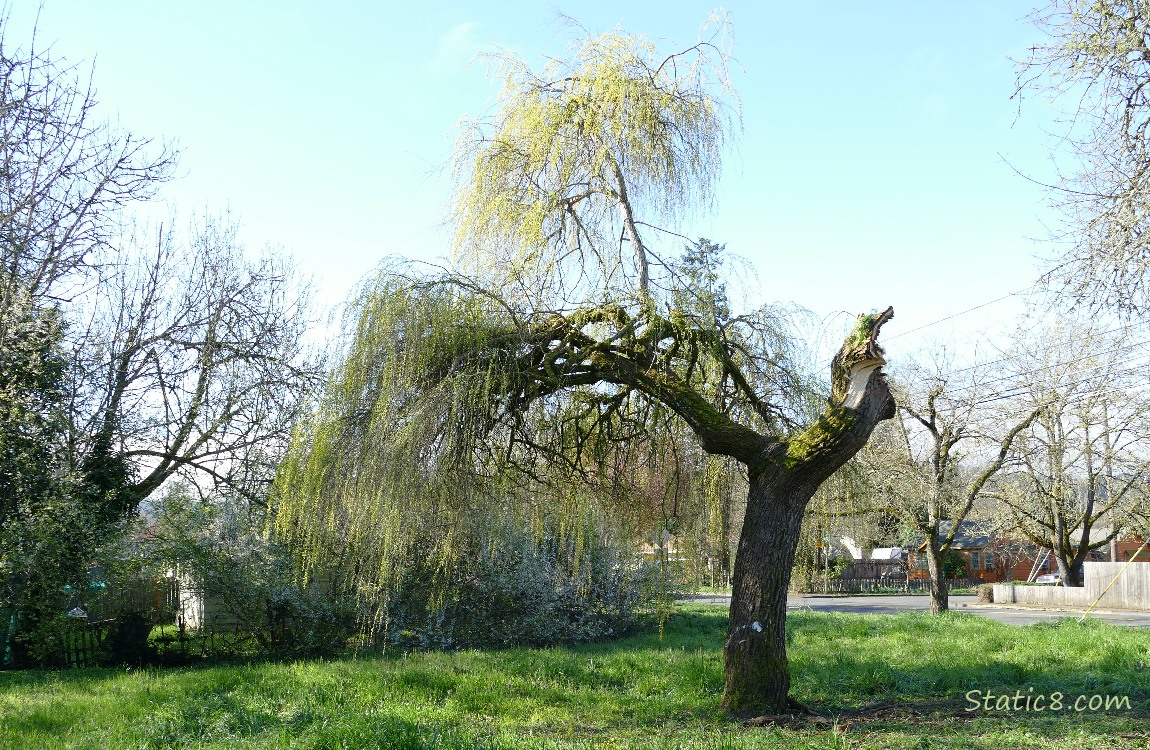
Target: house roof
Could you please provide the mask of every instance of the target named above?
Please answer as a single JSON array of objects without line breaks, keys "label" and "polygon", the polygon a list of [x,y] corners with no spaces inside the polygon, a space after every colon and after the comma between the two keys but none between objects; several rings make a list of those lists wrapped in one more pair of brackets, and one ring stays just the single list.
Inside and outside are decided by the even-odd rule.
[{"label": "house roof", "polygon": [[[991,541],[989,534],[985,532],[984,527],[979,521],[963,521],[960,525],[950,548],[957,550],[972,550],[985,548]],[[952,525],[950,521],[942,521],[939,525],[941,534],[945,536],[949,532]],[[923,549],[926,541],[924,536],[920,536],[913,541],[913,546],[919,550]]]}]

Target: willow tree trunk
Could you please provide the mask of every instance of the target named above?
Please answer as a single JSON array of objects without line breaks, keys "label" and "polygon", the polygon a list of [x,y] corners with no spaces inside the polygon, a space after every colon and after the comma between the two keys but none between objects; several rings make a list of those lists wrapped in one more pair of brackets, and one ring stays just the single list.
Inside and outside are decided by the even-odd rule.
[{"label": "willow tree trunk", "polygon": [[786,600],[805,507],[820,485],[864,446],[877,423],[894,415],[895,403],[880,369],[883,360],[876,340],[880,326],[894,314],[890,308],[879,315],[860,317],[858,329],[848,338],[832,364],[832,393],[827,407],[815,424],[788,440],[773,443],[748,464],[749,487],[746,513],[734,565],[730,619],[724,651],[725,681],[724,706],[737,715],[787,714],[800,707],[789,698],[790,678],[786,649]]},{"label": "willow tree trunk", "polygon": [[737,713],[785,713],[789,708],[790,677],[786,651],[785,622],[788,590],[805,508],[815,489],[801,484],[790,472],[753,475],[748,492],[747,510],[734,564],[729,628],[724,653],[726,688],[724,701],[728,709]]}]

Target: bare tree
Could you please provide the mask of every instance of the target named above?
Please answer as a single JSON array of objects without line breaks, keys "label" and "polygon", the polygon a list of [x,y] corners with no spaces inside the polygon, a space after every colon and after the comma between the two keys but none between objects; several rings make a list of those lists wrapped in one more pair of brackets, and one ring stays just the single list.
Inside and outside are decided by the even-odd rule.
[{"label": "bare tree", "polygon": [[987,551],[996,568],[1003,572],[1004,580],[1009,582],[1014,580],[1014,568],[1021,563],[1033,563],[1038,560],[1042,549],[1026,538],[1020,538],[1013,517],[1008,513],[992,513],[984,520],[990,541]]},{"label": "bare tree", "polygon": [[71,407],[75,461],[90,473],[123,465],[125,487],[106,510],[112,517],[127,512],[178,472],[197,484],[221,485],[261,503],[294,421],[321,377],[321,361],[307,350],[304,340],[308,325],[308,289],[287,262],[268,253],[254,262],[246,259],[232,223],[209,219],[192,228],[183,242],[171,230],[160,230],[152,249],[127,258],[95,292],[93,325],[76,346],[78,366]]},{"label": "bare tree", "polygon": [[26,47],[14,46],[7,37],[8,19],[0,14],[0,352],[16,352],[23,346],[26,320],[56,319],[65,337],[75,329],[67,302],[98,284],[98,275],[110,261],[111,241],[117,234],[121,211],[127,204],[150,197],[160,183],[169,177],[174,164],[175,153],[167,147],[154,148],[148,140],[112,128],[98,119],[91,81],[37,46],[35,35]]},{"label": "bare tree", "polygon": [[1082,563],[1122,532],[1144,489],[1144,473],[1150,466],[1150,404],[1140,395],[1143,361],[1139,341],[1122,334],[1099,334],[1081,321],[1071,321],[1053,328],[1018,337],[1013,365],[1017,388],[1014,397],[1020,408],[1038,408],[1038,417],[1013,446],[1024,472],[1013,474],[1011,485],[1000,496],[1011,510],[1017,529],[1035,544],[1051,549],[1066,585],[1082,585]]},{"label": "bare tree", "polygon": [[14,305],[19,297],[46,303],[69,294],[68,282],[85,282],[84,272],[99,264],[115,233],[118,213],[127,204],[152,196],[158,184],[170,176],[176,154],[168,147],[155,148],[149,140],[114,129],[96,117],[96,102],[90,80],[37,47],[34,37],[26,48],[12,45],[4,36],[8,25],[7,17],[0,17],[0,248],[0,306]]},{"label": "bare tree", "polygon": [[1034,47],[1019,68],[1018,92],[1041,91],[1070,102],[1059,144],[1070,149],[1077,164],[1062,174],[1057,188],[1058,204],[1066,211],[1068,252],[1054,263],[1047,277],[1057,288],[1066,290],[1079,301],[1137,314],[1150,313],[1150,249],[1146,242],[1150,216],[1150,4],[1130,0],[1056,0],[1036,15],[1036,23],[1050,35],[1050,43]]},{"label": "bare tree", "polygon": [[61,589],[79,584],[100,545],[113,537],[143,499],[177,472],[260,500],[288,437],[289,426],[319,374],[318,362],[304,351],[306,293],[287,264],[271,256],[249,263],[229,226],[208,221],[183,244],[164,231],[149,252],[137,253],[122,241],[123,208],[150,197],[172,172],[175,152],[100,122],[90,80],[35,46],[13,47],[4,38],[8,19],[0,18],[0,366],[0,495],[0,595],[19,616],[17,640],[51,646],[64,610]]},{"label": "bare tree", "polygon": [[[985,368],[968,368],[958,373],[937,357],[932,368],[912,368],[909,385],[898,396],[900,417],[883,430],[859,457],[876,490],[867,510],[881,510],[899,516],[907,526],[921,535],[931,583],[931,612],[935,615],[948,609],[949,586],[943,564],[977,502],[989,488],[988,483],[1007,463],[1012,444],[1037,416],[1037,408],[1005,419],[992,419],[985,405],[985,391],[978,389],[986,374]],[[971,449],[967,454],[960,453],[960,445]]]}]

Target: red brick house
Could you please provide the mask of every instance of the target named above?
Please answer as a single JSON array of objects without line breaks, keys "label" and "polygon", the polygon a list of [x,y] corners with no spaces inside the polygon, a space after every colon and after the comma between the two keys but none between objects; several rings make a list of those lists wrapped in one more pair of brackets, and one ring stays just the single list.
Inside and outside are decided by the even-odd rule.
[{"label": "red brick house", "polygon": [[1150,562],[1150,545],[1147,545],[1144,549],[1145,539],[1136,536],[1118,541],[1115,546],[1117,554],[1115,558],[1110,561],[1115,562],[1125,562],[1134,559],[1139,562]]},{"label": "red brick house", "polygon": [[[1030,542],[1013,538],[1000,538],[982,532],[981,525],[973,521],[964,521],[952,545],[952,551],[963,558],[970,577],[990,583],[1006,581],[1027,581],[1030,577],[1057,572],[1057,564],[1050,550],[1040,548]],[[924,551],[925,543],[924,539],[912,546],[909,562],[911,579],[925,579],[929,577]],[[1144,543],[1141,537],[1129,537],[1116,543],[1117,558],[1112,561],[1121,562],[1130,560]],[[1150,545],[1137,554],[1136,560],[1150,562]],[[1110,555],[1104,547],[1097,552],[1109,559]],[[950,527],[944,525],[943,534]]]},{"label": "red brick house", "polygon": [[[1011,580],[1026,581],[1033,571],[1036,576],[1056,570],[1056,564],[1052,556],[1048,555],[1034,545],[1017,539],[998,538],[984,531],[984,526],[974,521],[963,521],[951,547],[951,552],[962,558],[966,565],[968,576],[989,583]],[[911,579],[929,579],[925,552],[925,540],[920,540],[911,547],[909,562]],[[941,529],[944,534],[949,531],[949,524],[944,522]]]}]

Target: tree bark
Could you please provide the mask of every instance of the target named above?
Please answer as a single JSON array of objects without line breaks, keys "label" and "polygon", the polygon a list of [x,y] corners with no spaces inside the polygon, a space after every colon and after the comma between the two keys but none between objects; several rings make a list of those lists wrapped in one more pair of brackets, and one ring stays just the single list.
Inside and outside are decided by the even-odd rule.
[{"label": "tree bark", "polygon": [[924,547],[924,553],[926,554],[930,579],[930,611],[933,616],[949,610],[949,585],[942,564],[943,555],[938,537],[928,535]]},{"label": "tree bark", "polygon": [[794,485],[794,477],[787,475],[758,475],[751,478],[747,503],[747,511],[734,562],[729,630],[724,652],[724,663],[726,683],[724,702],[728,710],[737,713],[786,713],[789,708],[790,677],[786,652],[785,624],[787,595],[805,507],[815,489]]},{"label": "tree bark", "polygon": [[790,678],[786,652],[786,600],[805,507],[820,485],[865,445],[878,421],[894,416],[895,403],[880,368],[884,361],[876,341],[880,326],[894,315],[892,309],[873,316],[860,316],[859,325],[832,362],[832,394],[828,406],[814,425],[787,441],[770,443],[759,460],[748,463],[749,488],[746,513],[734,564],[731,611],[724,653],[725,682],[724,706],[735,715],[784,714],[803,709],[789,698]]},{"label": "tree bark", "polygon": [[1063,576],[1064,585],[1071,587],[1084,587],[1084,562],[1089,558],[1089,547],[1082,546],[1073,556],[1067,558],[1068,573]]},{"label": "tree bark", "polygon": [[611,158],[610,164],[616,183],[617,196],[625,233],[631,243],[634,254],[637,274],[637,288],[640,294],[645,297],[649,294],[649,266],[646,249],[641,240],[634,217],[631,203],[629,199],[626,181],[618,162]]},{"label": "tree bark", "polygon": [[1070,587],[1075,585],[1074,582],[1075,578],[1073,569],[1070,563],[1064,554],[1056,552],[1054,555],[1059,572],[1062,586]]}]

